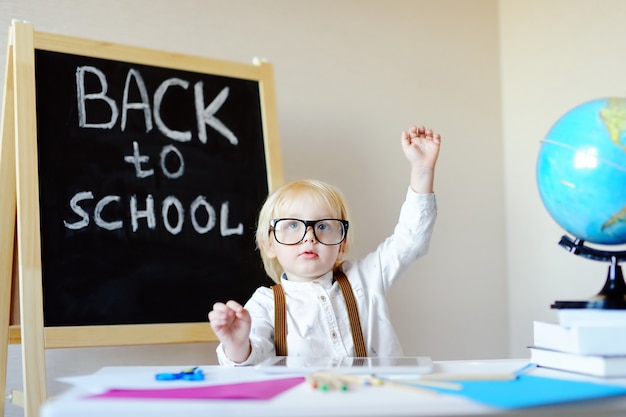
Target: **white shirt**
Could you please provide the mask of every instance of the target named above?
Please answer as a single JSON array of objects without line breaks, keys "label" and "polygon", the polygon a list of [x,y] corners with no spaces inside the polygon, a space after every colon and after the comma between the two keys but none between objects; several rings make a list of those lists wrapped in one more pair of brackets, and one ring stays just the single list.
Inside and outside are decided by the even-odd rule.
[{"label": "white shirt", "polygon": [[[368,356],[390,357],[403,355],[399,341],[391,322],[385,295],[392,285],[408,265],[427,252],[437,213],[435,194],[417,194],[409,188],[394,233],[363,259],[356,261],[345,261],[341,267],[351,283],[357,305]],[[287,346],[289,356],[316,357],[350,357],[355,355],[346,305],[338,284],[332,279],[334,273],[330,272],[311,282],[292,282],[283,274],[281,281],[285,294],[287,314]],[[219,363],[225,365],[253,365],[275,355],[274,338],[274,299],[272,289],[260,286],[245,305],[252,318],[250,338],[251,344],[251,354],[245,362],[235,363],[226,356],[220,342],[217,349]]]}]

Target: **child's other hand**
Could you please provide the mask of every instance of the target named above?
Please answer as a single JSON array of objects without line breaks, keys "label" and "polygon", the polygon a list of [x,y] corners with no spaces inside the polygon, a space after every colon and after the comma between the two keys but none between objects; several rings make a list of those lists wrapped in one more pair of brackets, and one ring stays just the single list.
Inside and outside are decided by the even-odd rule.
[{"label": "child's other hand", "polygon": [[251,327],[251,318],[249,312],[245,309],[236,301],[231,300],[226,303],[214,303],[213,310],[208,313],[208,318],[213,329],[216,335],[222,343],[226,354],[229,358],[235,362],[242,362],[246,360],[250,353],[250,349],[249,335]]},{"label": "child's other hand", "polygon": [[414,168],[430,169],[434,169],[438,157],[441,140],[440,134],[434,133],[431,129],[427,129],[423,126],[412,126],[408,133],[402,130],[401,137],[402,147],[406,157]]}]

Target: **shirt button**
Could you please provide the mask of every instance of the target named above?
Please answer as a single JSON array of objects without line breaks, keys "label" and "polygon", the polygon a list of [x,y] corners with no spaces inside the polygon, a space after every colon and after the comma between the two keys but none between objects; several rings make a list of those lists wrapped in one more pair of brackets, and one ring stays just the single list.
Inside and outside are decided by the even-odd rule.
[{"label": "shirt button", "polygon": [[322,295],[321,294],[320,299],[322,302],[326,302],[326,297],[325,295]]},{"label": "shirt button", "polygon": [[331,337],[332,339],[336,339],[338,335],[336,331],[332,331],[331,333]]}]

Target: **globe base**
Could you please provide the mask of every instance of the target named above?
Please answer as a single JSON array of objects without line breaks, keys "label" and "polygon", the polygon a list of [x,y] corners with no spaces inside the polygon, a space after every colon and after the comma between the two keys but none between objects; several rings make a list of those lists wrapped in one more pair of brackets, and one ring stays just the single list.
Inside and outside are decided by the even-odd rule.
[{"label": "globe base", "polygon": [[598,294],[586,300],[570,301],[556,301],[550,307],[554,309],[579,309],[583,308],[594,309],[626,309],[626,284],[624,280],[622,269],[618,262],[626,259],[626,252],[622,251],[605,251],[594,249],[584,245],[584,241],[580,240],[573,240],[567,236],[563,236],[558,244],[568,249],[571,253],[590,259],[600,261],[610,262],[606,281],[604,286]]}]

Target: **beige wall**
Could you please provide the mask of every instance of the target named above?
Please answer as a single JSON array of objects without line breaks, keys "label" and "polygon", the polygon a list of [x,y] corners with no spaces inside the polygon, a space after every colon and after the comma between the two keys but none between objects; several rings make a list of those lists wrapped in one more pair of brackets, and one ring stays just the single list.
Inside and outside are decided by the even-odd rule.
[{"label": "beige wall", "polygon": [[[345,0],[341,1],[245,0],[106,0],[1,0],[0,26],[8,27],[12,17],[31,21],[37,30],[243,62],[257,56],[267,58],[274,65],[280,129],[286,180],[313,176],[332,182],[344,190],[353,215],[357,243],[352,256],[362,256],[391,232],[407,184],[408,168],[398,145],[399,131],[413,123],[424,123],[441,131],[445,138],[435,186],[441,211],[429,255],[411,267],[389,297],[393,317],[407,354],[428,355],[436,359],[472,359],[528,356],[526,346],[532,342],[532,320],[554,318],[548,306],[555,298],[583,297],[598,291],[605,274],[605,265],[577,259],[556,245],[562,232],[540,204],[534,181],[534,164],[540,140],[558,116],[574,105],[591,98],[625,94],[626,59],[619,48],[625,33],[626,4],[621,0],[475,0],[403,1]],[[64,387],[51,381],[56,376],[94,371],[102,365],[157,363],[215,363],[214,345],[175,346],[48,351],[47,358],[51,393]],[[10,347],[9,388],[19,384],[19,346]],[[0,30],[0,44],[6,44],[6,30]],[[4,48],[0,48],[0,63],[4,69]]]},{"label": "beige wall", "polygon": [[[510,327],[509,333],[512,356],[526,354],[525,347],[532,342],[532,320],[556,320],[556,312],[549,307],[553,301],[584,299],[597,293],[602,287],[607,274],[607,264],[578,258],[559,246],[558,241],[564,232],[552,219],[543,206],[538,194],[534,175],[535,163],[541,140],[560,116],[577,105],[596,98],[622,96],[626,93],[626,56],[621,45],[626,36],[626,2],[619,0],[550,0],[510,1],[502,0],[500,6],[501,56],[506,188],[507,246]],[[616,250],[625,250],[619,245]]]}]

